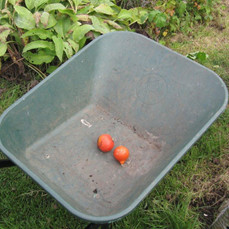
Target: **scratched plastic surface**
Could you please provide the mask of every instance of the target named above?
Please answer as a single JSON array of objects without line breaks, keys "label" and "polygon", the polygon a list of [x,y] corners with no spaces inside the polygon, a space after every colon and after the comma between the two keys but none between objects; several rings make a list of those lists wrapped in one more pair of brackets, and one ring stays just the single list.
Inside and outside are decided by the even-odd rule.
[{"label": "scratched plastic surface", "polygon": [[[127,32],[114,32],[97,38],[14,104],[0,118],[0,147],[3,152],[72,213],[83,219],[95,222],[108,222],[116,220],[124,216],[133,210],[216,119],[226,107],[228,96],[227,90],[222,80],[212,71],[138,34]],[[130,152],[130,157],[123,167],[113,158],[112,152],[103,153],[98,150],[96,142],[99,135],[107,132],[114,138],[116,147],[121,144],[127,146]]]}]

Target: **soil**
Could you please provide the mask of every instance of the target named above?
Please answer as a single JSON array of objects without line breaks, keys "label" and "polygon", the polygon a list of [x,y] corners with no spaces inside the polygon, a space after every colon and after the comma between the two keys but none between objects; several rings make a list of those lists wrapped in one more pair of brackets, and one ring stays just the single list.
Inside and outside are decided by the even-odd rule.
[{"label": "soil", "polygon": [[216,217],[220,210],[218,210],[223,202],[229,198],[229,154],[226,154],[220,158],[215,158],[207,162],[206,167],[211,173],[211,179],[206,182],[194,177],[191,181],[196,184],[192,186],[195,187],[194,193],[201,189],[202,189],[202,196],[196,198],[192,200],[192,206],[197,207],[200,213],[200,221],[206,225],[206,229],[212,224]]},{"label": "soil", "polygon": [[2,65],[3,65],[1,69],[0,70],[0,76],[10,81],[13,81],[19,79],[20,76],[26,77],[25,71],[25,67],[23,61],[24,59],[19,52],[16,46],[12,44],[9,48],[8,46],[8,51],[9,57],[5,62],[3,61]]},{"label": "soil", "polygon": [[4,62],[3,65],[2,69],[0,73],[1,77],[2,77],[7,80],[10,81],[14,81],[18,79],[21,74],[23,75],[24,73],[24,66],[23,64],[23,68],[21,64],[18,64],[23,62],[19,61],[18,60],[17,64],[15,63],[11,60]]}]

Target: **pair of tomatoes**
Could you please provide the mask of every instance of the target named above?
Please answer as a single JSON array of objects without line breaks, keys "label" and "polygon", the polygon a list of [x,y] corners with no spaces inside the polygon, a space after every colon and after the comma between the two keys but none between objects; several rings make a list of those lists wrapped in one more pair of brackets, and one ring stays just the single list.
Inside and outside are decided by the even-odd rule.
[{"label": "pair of tomatoes", "polygon": [[[108,152],[112,150],[114,146],[114,142],[112,138],[109,134],[103,134],[98,138],[97,143],[98,148],[103,152]],[[114,158],[120,162],[120,164],[124,164],[127,159],[128,159],[129,155],[129,151],[126,147],[121,145],[121,146],[116,147],[113,153]]]}]

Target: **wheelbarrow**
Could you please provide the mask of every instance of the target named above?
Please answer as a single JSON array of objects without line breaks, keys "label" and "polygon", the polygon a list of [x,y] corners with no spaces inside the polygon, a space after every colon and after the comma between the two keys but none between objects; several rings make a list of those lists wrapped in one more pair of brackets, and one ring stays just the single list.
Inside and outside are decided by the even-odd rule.
[{"label": "wheelbarrow", "polygon": [[[48,77],[18,100],[3,113],[0,119],[0,148],[10,161],[19,167],[33,179],[74,215],[82,219],[99,224],[106,224],[117,220],[125,216],[135,208],[211,125],[227,106],[228,94],[225,84],[217,74],[203,66],[139,34],[128,32],[112,32],[97,38],[62,65]],[[113,137],[116,146],[124,145],[130,150],[130,157],[122,167],[113,157],[112,153],[103,153],[97,149],[97,137],[104,133],[108,133]],[[1,162],[1,167],[11,165],[7,159]]]}]

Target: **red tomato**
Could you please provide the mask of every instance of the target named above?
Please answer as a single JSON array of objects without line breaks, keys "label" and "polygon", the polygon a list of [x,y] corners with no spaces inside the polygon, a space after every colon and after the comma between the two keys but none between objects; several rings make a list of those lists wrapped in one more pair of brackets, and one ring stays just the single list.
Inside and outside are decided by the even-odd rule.
[{"label": "red tomato", "polygon": [[97,145],[99,149],[103,152],[108,152],[112,150],[114,146],[114,142],[112,138],[109,134],[104,134],[100,136],[97,141]]},{"label": "red tomato", "polygon": [[117,146],[119,147],[115,148],[115,151],[114,149],[113,155],[117,161],[118,160],[120,163],[120,164],[124,164],[127,159],[128,159],[129,155],[129,150],[124,146]]}]

